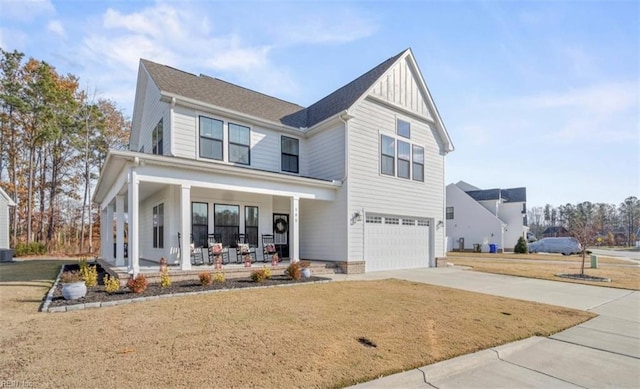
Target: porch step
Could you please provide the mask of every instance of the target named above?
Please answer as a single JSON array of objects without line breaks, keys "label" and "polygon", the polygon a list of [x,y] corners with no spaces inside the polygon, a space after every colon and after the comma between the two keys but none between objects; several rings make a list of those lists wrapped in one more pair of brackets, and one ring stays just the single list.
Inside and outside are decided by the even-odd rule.
[{"label": "porch step", "polygon": [[[234,264],[224,265],[221,271],[225,273],[225,278],[245,278],[250,277],[252,271],[260,269],[264,266],[268,267],[273,274],[283,274],[288,266],[288,262],[273,266],[269,263],[255,262],[248,268],[240,264]],[[199,280],[199,274],[203,272],[217,272],[213,265],[194,265],[191,270],[181,270],[173,266],[169,266],[169,274],[172,281]],[[309,266],[312,275],[321,276],[324,274],[333,274],[342,273],[341,269],[336,263],[330,262],[311,261]],[[124,287],[131,276],[124,267],[115,267],[108,262],[98,259],[101,266],[110,274],[117,277],[120,282],[120,285]],[[140,271],[147,279],[148,283],[159,283],[161,275],[158,267],[141,267]]]}]

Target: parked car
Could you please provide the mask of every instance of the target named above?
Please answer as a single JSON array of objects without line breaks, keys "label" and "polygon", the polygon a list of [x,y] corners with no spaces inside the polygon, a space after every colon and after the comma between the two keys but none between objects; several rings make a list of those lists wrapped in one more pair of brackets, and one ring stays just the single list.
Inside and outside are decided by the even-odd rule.
[{"label": "parked car", "polygon": [[537,238],[535,234],[531,232],[527,232],[526,237],[528,243],[529,243],[537,241]]},{"label": "parked car", "polygon": [[582,250],[580,243],[575,238],[569,237],[560,237],[558,238],[544,238],[528,244],[530,254],[531,253],[543,252],[552,253],[560,253],[564,255],[568,255],[580,253]]}]

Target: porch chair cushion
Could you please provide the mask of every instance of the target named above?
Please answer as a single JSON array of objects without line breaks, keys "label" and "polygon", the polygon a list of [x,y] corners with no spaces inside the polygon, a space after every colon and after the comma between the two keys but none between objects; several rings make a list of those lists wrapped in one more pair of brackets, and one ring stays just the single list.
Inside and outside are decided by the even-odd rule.
[{"label": "porch chair cushion", "polygon": [[214,256],[215,255],[219,255],[223,253],[223,247],[222,243],[210,243],[209,246]]},{"label": "porch chair cushion", "polygon": [[274,243],[269,243],[265,245],[264,249],[265,253],[269,254],[273,254],[276,253],[276,248]]},{"label": "porch chair cushion", "polygon": [[250,252],[248,243],[238,243],[237,248],[238,253],[242,255],[249,254]]}]

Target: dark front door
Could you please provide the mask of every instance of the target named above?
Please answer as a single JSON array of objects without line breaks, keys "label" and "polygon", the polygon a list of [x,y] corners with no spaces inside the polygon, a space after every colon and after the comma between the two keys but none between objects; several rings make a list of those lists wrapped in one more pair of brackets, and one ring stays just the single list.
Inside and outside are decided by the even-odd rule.
[{"label": "dark front door", "polygon": [[273,214],[273,229],[274,241],[276,245],[276,248],[281,258],[289,258],[289,247],[288,243],[289,233],[289,214]]}]

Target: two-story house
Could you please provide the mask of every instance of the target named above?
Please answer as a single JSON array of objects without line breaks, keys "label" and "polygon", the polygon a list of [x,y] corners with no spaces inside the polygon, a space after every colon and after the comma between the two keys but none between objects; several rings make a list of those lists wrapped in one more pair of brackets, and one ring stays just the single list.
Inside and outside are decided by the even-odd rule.
[{"label": "two-story house", "polygon": [[390,269],[435,266],[435,258],[444,255],[444,156],[454,149],[411,50],[407,49],[306,108],[204,75],[199,76],[146,60],[140,60],[129,151],[109,151],[93,198],[102,211],[102,257],[118,266],[124,266],[125,223],[128,248],[127,267],[137,274],[140,258],[157,262],[162,256],[186,270],[191,269],[189,246],[177,238],[193,236],[195,246],[206,245],[207,234],[220,234],[225,245],[233,248],[235,235],[244,233],[262,251],[260,235],[272,233],[286,258],[337,262],[345,273]]},{"label": "two-story house", "polygon": [[480,245],[481,249],[487,250],[488,245],[496,245],[497,250],[504,251],[512,251],[520,237],[526,237],[528,230],[526,203],[526,188],[493,189],[483,190],[460,180],[457,184],[449,184],[446,188],[446,229],[448,241],[448,250],[472,250],[475,245]]}]

